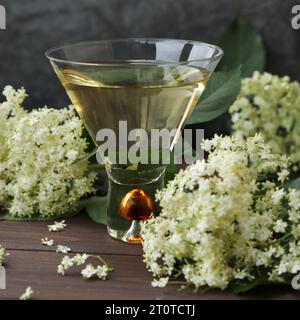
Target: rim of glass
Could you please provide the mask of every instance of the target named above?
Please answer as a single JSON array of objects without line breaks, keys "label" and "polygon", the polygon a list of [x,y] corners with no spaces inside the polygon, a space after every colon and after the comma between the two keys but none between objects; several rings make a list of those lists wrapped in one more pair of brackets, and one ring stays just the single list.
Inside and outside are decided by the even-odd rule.
[{"label": "rim of glass", "polygon": [[[75,61],[71,60],[55,58],[50,55],[60,50],[67,48],[75,47],[84,45],[101,44],[105,43],[124,42],[152,41],[158,42],[163,41],[172,41],[188,43],[195,45],[204,45],[211,48],[216,50],[217,54],[215,56],[208,58],[202,58],[184,61],[173,62],[171,61],[159,61],[151,60],[151,62],[155,61],[156,65],[182,65],[199,62],[206,61],[213,61],[218,60],[222,57],[224,53],[223,49],[215,45],[204,42],[199,41],[179,39],[163,38],[122,38],[118,39],[97,40],[93,41],[84,41],[73,43],[65,44],[57,47],[53,47],[49,49],[45,52],[46,57],[51,61],[61,63],[66,63],[74,65],[89,66],[118,66],[126,64],[126,62],[135,60],[110,60],[104,61],[100,63],[86,62]],[[138,61],[135,62],[138,63]]]}]

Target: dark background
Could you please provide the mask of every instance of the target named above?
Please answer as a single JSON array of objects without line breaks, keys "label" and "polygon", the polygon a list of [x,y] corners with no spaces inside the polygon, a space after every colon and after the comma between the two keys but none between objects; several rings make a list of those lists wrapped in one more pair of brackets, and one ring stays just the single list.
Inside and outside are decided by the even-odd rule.
[{"label": "dark background", "polygon": [[300,80],[300,64],[298,58],[300,50],[300,30],[296,31],[291,28],[291,9],[298,1],[281,0],[106,0],[0,0],[0,4],[4,5],[7,10],[7,30],[0,30],[0,90],[8,83],[16,87],[24,86],[30,95],[25,104],[31,108],[46,105],[56,107],[63,107],[70,103],[44,55],[45,49],[65,43],[76,41],[140,36],[178,38],[190,39],[216,43],[221,34],[238,14],[245,17],[263,36],[268,52],[268,71],[282,75],[290,75],[293,79]]}]

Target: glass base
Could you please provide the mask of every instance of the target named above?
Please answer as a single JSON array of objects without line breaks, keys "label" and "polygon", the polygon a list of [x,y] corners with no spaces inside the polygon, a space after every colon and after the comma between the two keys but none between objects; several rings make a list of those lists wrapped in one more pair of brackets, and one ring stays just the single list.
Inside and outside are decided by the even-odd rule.
[{"label": "glass base", "polygon": [[142,243],[143,239],[143,238],[140,233],[141,231],[140,225],[139,221],[135,220],[133,220],[131,226],[128,231],[116,230],[109,227],[107,227],[108,232],[111,237],[128,243],[138,244]]},{"label": "glass base", "polygon": [[166,166],[160,166],[155,165],[149,166],[145,169],[126,169],[113,166],[107,168],[109,183],[108,197],[107,214],[107,227],[109,235],[114,238],[129,243],[140,243],[144,240],[141,235],[141,230],[140,223],[149,218],[151,214],[155,214],[159,212],[158,204],[154,202],[156,190],[163,188],[164,173]]}]

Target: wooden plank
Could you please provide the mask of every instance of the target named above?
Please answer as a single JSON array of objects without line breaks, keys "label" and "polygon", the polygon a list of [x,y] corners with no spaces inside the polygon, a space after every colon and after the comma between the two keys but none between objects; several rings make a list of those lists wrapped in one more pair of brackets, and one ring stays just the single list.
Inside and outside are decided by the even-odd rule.
[{"label": "wooden plank", "polygon": [[[195,294],[189,289],[178,293],[173,285],[160,289],[151,287],[152,276],[146,269],[141,256],[141,246],[128,244],[111,239],[107,234],[105,226],[94,223],[84,216],[79,216],[68,220],[68,227],[61,232],[55,233],[48,232],[47,228],[48,222],[24,222],[0,221],[0,243],[6,247],[11,254],[7,259],[6,269],[7,273],[7,290],[0,290],[0,299],[17,299],[27,286],[32,286],[35,291],[35,299],[42,299],[158,299],[279,299],[299,299],[299,294],[292,290],[274,287],[256,290],[249,294],[237,296],[227,291],[210,290],[204,294]],[[70,246],[74,252],[98,253],[104,255],[107,261],[114,266],[115,272],[111,275],[111,279],[107,281],[94,280],[90,281],[83,280],[80,275],[73,272],[64,278],[56,273],[57,266],[63,255],[53,252],[56,248],[41,246],[40,239],[46,236],[54,239],[56,243]]]},{"label": "wooden plank", "polygon": [[93,222],[86,215],[80,215],[67,220],[68,227],[60,232],[48,232],[47,224],[51,224],[54,222],[44,221],[0,221],[0,244],[1,244],[8,249],[29,250],[50,251],[55,251],[55,246],[51,247],[43,246],[41,243],[41,238],[47,237],[55,240],[55,244],[61,244],[69,246],[73,252],[87,252],[85,251],[100,253],[122,254],[139,255],[143,252],[140,245],[132,244],[128,244],[111,238],[107,233],[105,226]]},{"label": "wooden plank", "polygon": [[190,290],[185,290],[180,292],[176,291],[177,286],[171,285],[166,288],[151,288],[151,282],[152,278],[150,273],[146,271],[142,258],[138,256],[108,255],[102,255],[106,260],[115,267],[115,271],[111,275],[110,279],[105,281],[99,280],[86,280],[82,279],[78,272],[72,272],[64,277],[57,274],[56,267],[63,255],[51,252],[14,251],[10,251],[11,255],[7,259],[6,267],[7,273],[7,290],[0,290],[0,299],[17,299],[28,285],[35,290],[34,299],[111,299],[115,300],[120,299],[130,300],[149,299],[159,300],[164,299],[186,299],[190,300],[197,299],[299,299],[299,294],[292,290],[280,288],[267,288],[253,291],[251,294],[246,294],[237,296],[227,291],[223,292],[216,290],[210,290],[203,294],[195,293]]}]

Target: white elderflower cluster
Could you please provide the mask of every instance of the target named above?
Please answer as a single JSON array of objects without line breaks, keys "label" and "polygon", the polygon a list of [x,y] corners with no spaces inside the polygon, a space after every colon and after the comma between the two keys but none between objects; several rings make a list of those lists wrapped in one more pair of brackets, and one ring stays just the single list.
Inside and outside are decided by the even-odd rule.
[{"label": "white elderflower cluster", "polygon": [[58,232],[62,230],[67,227],[67,223],[66,225],[65,220],[63,220],[59,222],[55,221],[54,224],[50,225],[48,225],[48,231],[53,232]]},{"label": "white elderflower cluster", "polygon": [[60,265],[58,265],[57,272],[62,275],[65,275],[65,272],[74,266],[80,266],[85,264],[89,258],[93,258],[101,261],[101,265],[99,265],[95,266],[91,264],[87,264],[84,269],[81,270],[81,274],[84,279],[89,279],[94,277],[98,277],[99,279],[106,280],[109,272],[113,271],[113,268],[106,263],[100,256],[93,255],[89,255],[84,253],[85,254],[79,255],[81,254],[77,254],[72,258],[68,257],[70,256],[65,256],[61,261]]},{"label": "white elderflower cluster", "polygon": [[87,162],[73,165],[75,160],[86,155],[87,142],[82,136],[83,125],[72,107],[59,110],[44,108],[27,112],[21,107],[26,95],[25,89],[15,90],[10,86],[8,86],[2,91],[7,100],[0,105],[0,119],[1,123],[0,132],[0,206],[4,207],[13,217],[27,217],[38,215],[45,217],[51,217],[60,216],[75,209],[80,198],[93,191],[94,174],[86,175]]},{"label": "white elderflower cluster", "polygon": [[204,286],[215,287],[225,289],[232,280],[252,281],[255,277],[258,269],[271,280],[282,281],[287,277],[300,272],[300,191],[291,189],[285,190],[279,186],[287,179],[289,162],[286,157],[272,153],[269,145],[265,144],[261,136],[257,135],[244,141],[234,137],[224,137],[216,136],[211,140],[205,140],[203,147],[209,154],[207,160],[198,161],[178,173],[173,181],[169,182],[166,188],[156,194],[162,208],[161,214],[146,221],[142,226],[144,258],[145,263],[154,276],[153,286],[163,287],[174,277],[183,277],[186,284],[192,284],[197,288]]},{"label": "white elderflower cluster", "polygon": [[34,292],[30,286],[28,287],[27,287],[24,293],[20,296],[20,300],[31,300],[33,296]]},{"label": "white elderflower cluster", "polygon": [[68,247],[63,245],[57,245],[56,250],[57,253],[67,253],[71,252],[71,248]]},{"label": "white elderflower cluster", "polygon": [[53,239],[49,239],[46,237],[41,239],[41,244],[46,246],[50,246],[49,247],[53,246],[54,242],[54,241]]},{"label": "white elderflower cluster", "polygon": [[112,270],[106,265],[100,265],[96,266],[96,267],[91,264],[89,264],[81,271],[81,275],[82,275],[84,279],[89,279],[94,277],[98,277],[99,279],[106,280],[108,275],[108,272]]},{"label": "white elderflower cluster", "polygon": [[2,266],[6,257],[10,254],[8,253],[7,253],[6,249],[0,245],[0,266]]},{"label": "white elderflower cluster", "polygon": [[231,115],[233,134],[240,138],[245,139],[252,136],[257,132],[261,133],[264,138],[265,142],[271,146],[273,152],[290,156],[292,162],[296,171],[299,167],[300,161],[300,84],[297,82],[291,82],[288,76],[280,77],[266,73],[261,74],[255,71],[252,77],[243,79],[240,95],[230,108],[229,111]]}]

